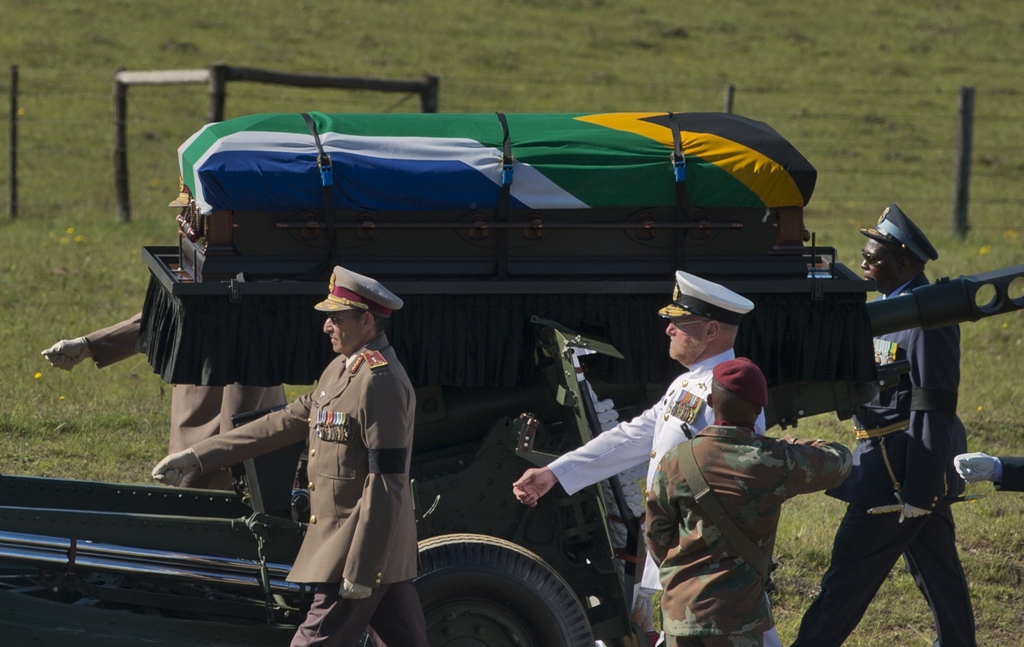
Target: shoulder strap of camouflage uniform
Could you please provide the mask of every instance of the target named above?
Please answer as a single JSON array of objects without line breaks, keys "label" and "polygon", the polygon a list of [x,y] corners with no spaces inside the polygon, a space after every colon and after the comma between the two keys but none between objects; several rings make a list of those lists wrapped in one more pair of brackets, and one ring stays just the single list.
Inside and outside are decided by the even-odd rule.
[{"label": "shoulder strap of camouflage uniform", "polygon": [[737,525],[724,509],[698,467],[694,454],[692,441],[688,441],[686,449],[681,449],[678,453],[683,474],[697,501],[710,519],[718,528],[724,538],[739,555],[758,572],[766,585],[770,574],[770,557],[761,550]]}]

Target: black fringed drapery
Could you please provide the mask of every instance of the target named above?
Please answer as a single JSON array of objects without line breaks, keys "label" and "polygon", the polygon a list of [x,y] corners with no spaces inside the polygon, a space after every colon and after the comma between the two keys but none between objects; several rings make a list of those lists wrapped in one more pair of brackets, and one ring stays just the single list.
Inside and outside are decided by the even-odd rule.
[{"label": "black fringed drapery", "polygon": [[[529,320],[534,315],[609,341],[626,357],[622,360],[603,358],[596,364],[604,380],[615,383],[663,383],[683,369],[667,356],[666,322],[656,314],[669,297],[659,294],[420,294],[404,296],[405,306],[393,315],[388,336],[414,384],[459,387],[511,387],[533,382],[534,327]],[[144,308],[139,347],[161,378],[170,383],[220,385],[238,382],[253,385],[313,383],[334,355],[323,329],[324,315],[313,308],[323,295],[245,295],[234,304],[224,295],[171,295],[157,280],[151,279]],[[793,381],[868,381],[874,378],[873,349],[863,294],[825,293],[822,300],[812,301],[809,292],[748,294],[756,308],[742,320],[736,346],[737,354],[752,358],[765,373],[770,386]]]}]

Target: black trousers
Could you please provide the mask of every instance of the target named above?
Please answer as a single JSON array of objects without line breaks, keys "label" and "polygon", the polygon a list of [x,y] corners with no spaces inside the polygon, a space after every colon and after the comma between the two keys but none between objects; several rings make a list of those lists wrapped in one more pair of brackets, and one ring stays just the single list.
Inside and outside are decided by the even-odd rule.
[{"label": "black trousers", "polygon": [[899,524],[899,513],[871,515],[861,508],[850,504],[835,536],[830,567],[822,579],[821,591],[804,615],[794,647],[839,647],[856,627],[879,588],[901,554],[932,612],[938,636],[935,646],[952,647],[972,647],[976,645],[974,618],[966,580],[955,544],[955,526],[949,505],[939,506],[930,514],[906,519]]},{"label": "black trousers", "polygon": [[356,644],[368,627],[372,628],[380,642],[390,647],[428,647],[425,620],[417,593],[411,581],[405,581],[381,586],[373,590],[368,598],[356,600],[342,598],[339,593],[340,585],[336,583],[318,584],[315,590],[313,603],[308,614],[292,639],[291,647],[350,647]]}]

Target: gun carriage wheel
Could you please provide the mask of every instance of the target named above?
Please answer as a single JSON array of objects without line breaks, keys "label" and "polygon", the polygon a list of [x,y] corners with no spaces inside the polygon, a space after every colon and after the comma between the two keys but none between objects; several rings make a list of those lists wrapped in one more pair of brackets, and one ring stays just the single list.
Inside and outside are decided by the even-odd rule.
[{"label": "gun carriage wheel", "polygon": [[429,642],[434,647],[592,647],[594,641],[586,614],[569,585],[537,555],[511,542],[483,535],[456,534],[435,537],[422,541],[419,546],[422,568],[416,584],[426,618]]}]

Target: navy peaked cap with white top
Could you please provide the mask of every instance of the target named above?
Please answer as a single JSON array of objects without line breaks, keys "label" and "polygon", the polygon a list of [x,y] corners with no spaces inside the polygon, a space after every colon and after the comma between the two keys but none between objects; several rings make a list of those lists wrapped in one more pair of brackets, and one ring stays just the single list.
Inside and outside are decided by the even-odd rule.
[{"label": "navy peaked cap with white top", "polygon": [[896,204],[891,204],[882,213],[875,227],[859,230],[864,235],[883,243],[900,247],[904,249],[919,260],[925,262],[938,259],[938,253],[925,235],[901,210]]},{"label": "navy peaked cap with white top", "polygon": [[753,309],[753,302],[722,286],[683,271],[676,271],[676,284],[672,298],[673,302],[658,311],[665,318],[677,318],[691,316],[703,317],[716,320],[726,324],[738,325],[744,314]]}]

